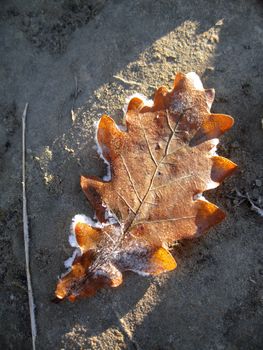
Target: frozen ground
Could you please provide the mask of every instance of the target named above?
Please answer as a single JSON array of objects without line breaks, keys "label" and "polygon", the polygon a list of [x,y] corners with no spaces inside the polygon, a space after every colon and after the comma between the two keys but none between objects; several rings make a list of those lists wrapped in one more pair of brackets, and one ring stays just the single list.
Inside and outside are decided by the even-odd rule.
[{"label": "frozen ground", "polygon": [[[31,260],[38,332],[37,349],[96,349],[197,350],[263,349],[263,219],[251,210],[248,202],[241,203],[234,190],[248,192],[258,206],[263,204],[263,133],[261,121],[263,117],[263,58],[263,2],[253,0],[195,0],[87,1],[1,0],[0,18],[1,82],[0,107],[0,250],[1,254],[0,271],[0,349],[27,349],[31,346],[24,261],[21,204],[21,116],[25,103],[29,101],[27,145],[28,196],[31,239]],[[63,262],[72,252],[68,244],[68,230],[72,217],[77,213],[93,214],[80,189],[79,174],[105,175],[105,169],[94,148],[94,123],[104,111],[120,121],[126,96],[138,91],[150,97],[156,87],[162,84],[171,86],[176,71],[195,71],[201,75],[205,86],[216,88],[216,99],[212,110],[233,115],[236,123],[232,130],[222,138],[220,152],[240,165],[240,171],[216,190],[211,191],[205,195],[227,211],[228,219],[203,238],[192,242],[183,242],[173,251],[179,266],[177,270],[161,277],[149,279],[130,274],[119,289],[102,291],[96,297],[74,303],[54,304],[50,302],[59,275],[64,271]]]}]

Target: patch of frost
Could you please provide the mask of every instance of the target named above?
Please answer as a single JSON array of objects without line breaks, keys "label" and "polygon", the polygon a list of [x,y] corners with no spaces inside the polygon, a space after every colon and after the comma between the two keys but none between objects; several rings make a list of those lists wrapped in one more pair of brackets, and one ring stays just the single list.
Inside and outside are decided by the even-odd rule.
[{"label": "patch of frost", "polygon": [[193,196],[193,198],[194,202],[196,200],[202,200],[207,201],[205,197],[204,198],[203,193],[199,193]]},{"label": "patch of frost", "polygon": [[88,224],[88,225],[93,227],[102,228],[102,224],[97,221],[95,221],[89,217],[83,214],[78,214],[73,217],[71,226],[70,228],[69,243],[71,247],[76,248],[73,252],[72,256],[65,261],[64,264],[65,267],[70,270],[71,267],[76,257],[82,255],[82,250],[77,241],[75,234],[75,229],[77,224],[79,223],[83,223]]},{"label": "patch of frost", "polygon": [[216,138],[209,141],[213,144],[213,148],[209,151],[209,155],[211,156],[215,156],[219,155],[217,153],[217,146],[219,142],[219,139]]},{"label": "patch of frost", "polygon": [[130,269],[129,271],[131,271],[141,276],[145,277],[150,276],[150,273],[149,273],[142,271],[134,269]]},{"label": "patch of frost", "polygon": [[129,96],[125,99],[125,103],[123,109],[124,115],[126,115],[129,103],[132,99],[136,97],[142,100],[144,104],[145,105],[151,107],[152,107],[154,103],[153,100],[149,99],[145,96],[143,94],[137,93],[135,93],[130,96]]},{"label": "patch of frost", "polygon": [[200,90],[204,90],[203,85],[199,76],[194,72],[190,72],[186,74],[186,77],[190,80],[193,85],[195,89]]},{"label": "patch of frost", "polygon": [[94,123],[95,129],[95,135],[94,140],[95,138],[96,148],[97,152],[102,160],[103,160],[106,165],[107,169],[107,174],[103,176],[103,180],[108,182],[109,181],[110,181],[112,177],[111,174],[111,170],[110,163],[104,158],[102,150],[99,144],[97,136],[98,132],[98,129],[99,121],[98,121]]},{"label": "patch of frost", "polygon": [[65,259],[64,264],[65,268],[70,269],[76,257],[77,256],[81,255],[79,254],[79,250],[77,249],[75,249],[71,257],[69,257],[66,261]]},{"label": "patch of frost", "polygon": [[118,223],[119,222],[116,216],[113,212],[109,210],[105,204],[101,204],[104,205],[102,206],[106,208],[105,213],[105,218],[107,222],[101,225],[106,226]]}]

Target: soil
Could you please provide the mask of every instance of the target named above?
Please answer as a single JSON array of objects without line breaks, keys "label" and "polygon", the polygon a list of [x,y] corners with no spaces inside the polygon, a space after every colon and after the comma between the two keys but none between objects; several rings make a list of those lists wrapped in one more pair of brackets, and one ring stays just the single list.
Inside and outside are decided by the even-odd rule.
[{"label": "soil", "polygon": [[[21,118],[25,103],[29,102],[27,125],[27,185],[30,227],[30,253],[38,332],[37,349],[114,349],[247,350],[263,349],[263,218],[251,208],[250,203],[237,195],[236,189],[243,194],[248,193],[257,206],[263,206],[263,100],[262,74],[263,70],[263,2],[254,0],[221,0],[216,2],[207,0],[111,0],[107,1],[71,0],[1,0],[0,19],[1,83],[0,106],[0,250],[2,258],[0,264],[0,349],[31,349],[30,326],[27,296],[23,240],[21,182]],[[124,284],[115,290],[104,290],[92,298],[72,303],[67,302],[57,305],[51,302],[57,279],[64,271],[63,262],[73,252],[68,243],[68,234],[71,218],[77,213],[94,214],[80,190],[79,181],[80,174],[104,175],[106,170],[94,147],[94,124],[104,112],[121,121],[122,107],[127,96],[139,91],[151,98],[156,87],[163,84],[171,87],[176,71],[195,71],[201,76],[205,86],[216,88],[216,100],[213,106],[213,112],[231,114],[236,120],[235,126],[221,139],[220,154],[230,158],[239,165],[239,172],[217,189],[206,193],[206,197],[228,212],[227,219],[204,237],[190,242],[181,242],[176,245],[173,253],[178,263],[177,270],[155,278],[145,278],[132,274],[126,276]]]}]

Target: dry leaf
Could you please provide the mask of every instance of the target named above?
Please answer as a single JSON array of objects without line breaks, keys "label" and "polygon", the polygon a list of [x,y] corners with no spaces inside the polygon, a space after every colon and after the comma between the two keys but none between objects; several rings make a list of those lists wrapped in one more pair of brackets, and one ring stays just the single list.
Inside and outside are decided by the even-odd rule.
[{"label": "dry leaf", "polygon": [[175,79],[173,91],[169,91],[164,87],[160,87],[156,92],[151,106],[140,97],[133,97],[128,104],[125,120],[127,131],[122,131],[109,116],[103,115],[98,124],[97,140],[102,156],[109,165],[112,172],[111,179],[107,181],[94,177],[81,177],[81,186],[91,204],[95,208],[98,222],[94,222],[83,215],[77,215],[73,220],[71,244],[78,248],[70,262],[70,271],[59,280],[56,291],[56,300],[67,298],[72,301],[79,297],[94,295],[97,290],[105,286],[116,287],[122,283],[123,272],[129,270],[144,275],[155,275],[175,269],[176,261],[168,250],[168,245],[177,240],[197,237],[222,220],[226,216],[219,208],[202,197],[202,192],[216,187],[236,169],[236,165],[227,159],[217,156],[215,152],[219,137],[234,124],[231,116],[219,114],[211,114],[210,109],[215,94],[213,89],[204,89],[200,79],[195,73],[182,74],[178,73]]}]

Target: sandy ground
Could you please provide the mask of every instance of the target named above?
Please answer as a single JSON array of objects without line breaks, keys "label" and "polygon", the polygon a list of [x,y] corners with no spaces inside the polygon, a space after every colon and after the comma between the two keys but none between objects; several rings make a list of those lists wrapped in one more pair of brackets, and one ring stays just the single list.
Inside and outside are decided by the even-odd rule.
[{"label": "sandy ground", "polygon": [[[21,203],[21,116],[25,103],[29,101],[27,144],[27,178],[31,243],[31,264],[35,297],[38,334],[37,349],[143,349],[160,350],[177,349],[184,350],[263,349],[263,218],[253,211],[247,201],[241,202],[235,192],[235,187],[243,193],[248,192],[257,205],[263,205],[263,132],[261,123],[263,116],[263,86],[262,82],[263,62],[263,3],[259,1],[160,0],[120,1],[1,0],[0,8],[1,91],[0,96],[0,250],[1,254],[0,271],[0,349],[30,349],[31,344],[24,261]],[[94,214],[80,190],[79,174],[104,175],[105,169],[94,148],[94,123],[105,111],[119,121],[122,117],[122,107],[127,96],[137,91],[151,97],[156,87],[162,84],[171,86],[176,71],[197,71],[206,86],[216,88],[216,99],[212,111],[230,114],[237,120],[234,128],[222,138],[220,154],[229,157],[240,165],[240,172],[216,190],[211,191],[205,195],[228,213],[227,219],[202,239],[179,244],[174,251],[178,266],[177,270],[157,278],[145,278],[130,274],[119,289],[102,291],[94,297],[72,304],[68,302],[57,305],[51,301],[58,276],[64,271],[63,262],[72,252],[68,244],[68,234],[71,218],[77,213]]]}]

